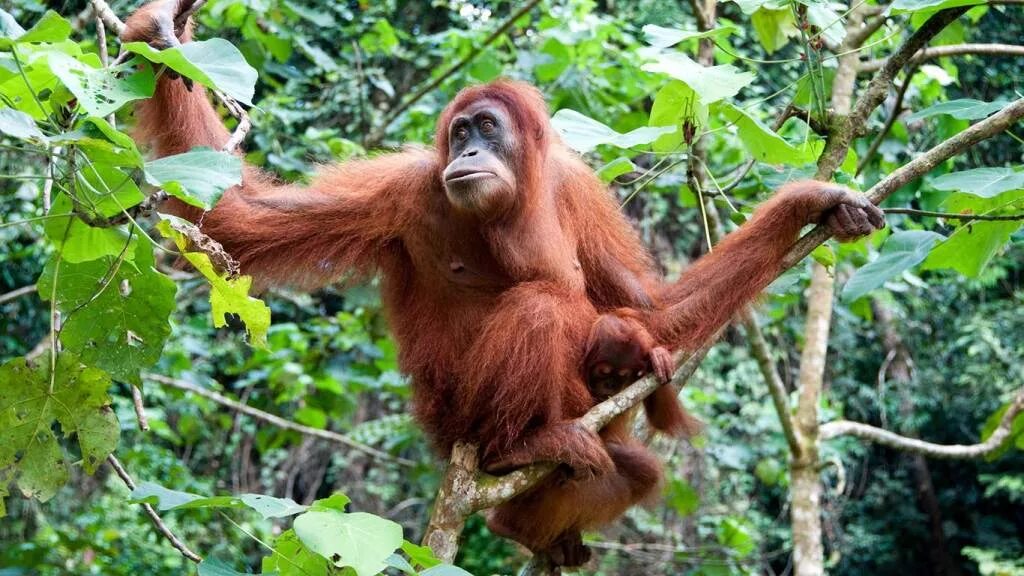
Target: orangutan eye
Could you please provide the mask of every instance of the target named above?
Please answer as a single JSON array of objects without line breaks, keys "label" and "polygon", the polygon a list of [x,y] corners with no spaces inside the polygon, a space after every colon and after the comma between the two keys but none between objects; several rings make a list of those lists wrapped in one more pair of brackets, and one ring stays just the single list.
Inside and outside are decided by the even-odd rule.
[{"label": "orangutan eye", "polygon": [[465,141],[469,135],[469,131],[465,127],[461,127],[455,130],[454,136],[457,141]]},{"label": "orangutan eye", "polygon": [[486,119],[481,122],[480,127],[481,132],[486,135],[492,134],[496,129],[496,125],[493,120]]}]

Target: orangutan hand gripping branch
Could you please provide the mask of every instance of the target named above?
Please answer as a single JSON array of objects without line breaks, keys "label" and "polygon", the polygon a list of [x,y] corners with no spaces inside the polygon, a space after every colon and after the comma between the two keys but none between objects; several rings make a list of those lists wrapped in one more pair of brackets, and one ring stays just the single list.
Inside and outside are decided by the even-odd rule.
[{"label": "orangutan hand gripping branch", "polygon": [[[652,496],[661,478],[660,464],[648,449],[631,437],[624,416],[596,436],[573,423],[598,402],[649,371],[668,381],[671,351],[696,348],[778,275],[782,258],[804,225],[825,221],[840,238],[855,238],[883,225],[881,212],[857,194],[827,183],[801,182],[785,186],[746,223],[671,285],[659,280],[649,256],[607,190],[582,160],[555,138],[540,91],[520,82],[499,81],[462,90],[440,115],[433,149],[420,148],[325,167],[308,187],[278,184],[256,168],[246,167],[242,185],[228,191],[202,222],[203,231],[221,243],[261,285],[288,285],[312,290],[342,277],[381,275],[383,300],[399,350],[400,368],[412,378],[414,415],[444,456],[458,440],[479,444],[483,469],[497,473],[542,460],[563,465],[539,485],[492,511],[490,529],[566,565],[581,564],[589,556],[579,532],[611,522],[632,505]],[[138,138],[158,156],[180,153],[197,146],[221,147],[229,136],[201,87],[163,76],[153,97],[138,106]],[[190,40],[189,25],[176,30],[173,20],[192,0],[157,0],[130,16],[123,38],[165,47]],[[645,402],[652,425],[670,433],[692,431],[696,423],[682,410],[670,387],[663,387]],[[200,214],[179,205],[171,208],[195,221]]]}]

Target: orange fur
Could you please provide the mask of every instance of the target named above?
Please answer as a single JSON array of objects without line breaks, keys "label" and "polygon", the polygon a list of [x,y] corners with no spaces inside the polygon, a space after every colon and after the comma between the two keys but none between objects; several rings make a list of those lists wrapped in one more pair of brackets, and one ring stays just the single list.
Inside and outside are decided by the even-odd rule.
[{"label": "orange fur", "polygon": [[[325,167],[306,187],[279,184],[256,168],[246,167],[242,185],[228,191],[215,208],[201,217],[202,229],[221,243],[261,285],[284,284],[310,289],[344,278],[381,274],[383,302],[400,352],[400,368],[413,379],[413,413],[444,455],[457,439],[480,443],[483,467],[496,471],[544,459],[566,465],[538,486],[494,510],[493,529],[537,551],[554,549],[565,562],[581,562],[579,531],[611,522],[630,506],[653,495],[661,478],[654,455],[630,437],[623,416],[597,436],[581,431],[571,423],[595,404],[581,371],[589,334],[599,315],[625,307],[641,323],[644,346],[695,348],[776,275],[782,255],[811,215],[800,206],[819,206],[809,196],[824,190],[819,184],[805,184],[771,203],[671,286],[657,278],[651,259],[607,190],[585,164],[553,135],[544,102],[538,90],[517,82],[500,81],[462,91],[439,117],[435,150],[415,149]],[[520,149],[513,161],[517,182],[515,207],[505,216],[485,220],[451,209],[441,176],[446,164],[448,123],[461,110],[482,98],[502,106],[511,118]],[[153,98],[138,105],[138,139],[162,157],[198,146],[220,147],[229,137],[199,85],[188,91],[182,81],[162,76]],[[675,432],[689,425],[670,388],[663,387],[645,403],[652,424]],[[129,18],[126,37],[148,40],[155,14],[148,5]],[[170,208],[196,221],[200,213],[177,205]]]}]

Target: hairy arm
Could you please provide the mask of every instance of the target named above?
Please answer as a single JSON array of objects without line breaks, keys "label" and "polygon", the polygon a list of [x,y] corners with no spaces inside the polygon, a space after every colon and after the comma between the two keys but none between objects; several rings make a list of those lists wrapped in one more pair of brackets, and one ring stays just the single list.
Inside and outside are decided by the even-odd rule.
[{"label": "hairy arm", "polygon": [[[241,264],[243,273],[254,275],[259,285],[282,284],[311,289],[348,274],[363,275],[373,272],[386,248],[401,236],[412,202],[427,197],[428,190],[440,185],[434,155],[427,150],[413,150],[325,167],[306,187],[278,184],[268,175],[253,167],[244,167],[242,184],[227,191],[209,214],[172,200],[163,209],[200,223],[203,231],[222,244]],[[138,104],[136,140],[150,147],[157,157],[182,153],[199,146],[221,148],[230,136],[202,87],[164,73],[160,79],[153,97]],[[176,30],[172,20],[191,0],[159,0],[144,6],[127,19],[124,41],[146,41],[160,48],[190,40],[189,24]]]},{"label": "hairy arm", "polygon": [[752,300],[780,274],[783,259],[804,226],[815,223],[826,223],[840,240],[853,240],[885,225],[882,212],[861,195],[834,184],[812,181],[787,184],[756,210],[752,218],[689,268],[676,283],[667,286],[657,295],[664,307],[650,316],[649,324],[657,340],[670,348],[691,350],[701,345],[743,306]]},{"label": "hairy arm", "polygon": [[567,150],[552,152],[559,179],[560,218],[576,239],[578,260],[586,278],[588,295],[599,311],[623,307],[649,309],[656,305],[653,298],[658,282],[651,258],[633,228],[622,213],[618,204],[607,188],[577,156]]}]

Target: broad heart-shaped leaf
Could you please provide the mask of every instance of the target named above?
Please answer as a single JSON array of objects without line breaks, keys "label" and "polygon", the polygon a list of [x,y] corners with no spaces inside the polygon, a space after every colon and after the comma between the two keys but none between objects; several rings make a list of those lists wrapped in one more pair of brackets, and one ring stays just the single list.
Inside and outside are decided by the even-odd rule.
[{"label": "broad heart-shaped leaf", "polygon": [[614,180],[620,176],[631,172],[637,170],[637,166],[628,158],[624,157],[619,157],[599,168],[596,172],[603,182],[608,183]]},{"label": "broad heart-shaped leaf", "polygon": [[72,203],[65,194],[60,193],[54,201],[50,213],[51,217],[44,222],[44,231],[59,250],[61,258],[70,263],[82,263],[105,257],[116,257],[124,253],[125,260],[134,260],[136,243],[139,239],[134,235],[130,236],[122,227],[94,227],[87,224],[77,217],[72,215]]},{"label": "broad heart-shaped leaf", "polygon": [[441,564],[441,560],[437,559],[433,551],[427,546],[417,545],[406,540],[402,544],[401,549],[409,558],[411,562],[424,568],[430,568]]},{"label": "broad heart-shaped leaf", "polygon": [[562,109],[555,113],[551,120],[553,126],[567,145],[580,153],[585,153],[594,149],[599,145],[608,144],[621,148],[629,148],[651,143],[661,136],[672,132],[676,129],[672,127],[641,127],[624,134],[617,131],[599,122],[571,109]]},{"label": "broad heart-shaped leaf", "polygon": [[0,133],[21,139],[43,139],[44,135],[38,127],[32,117],[20,111],[9,108],[0,109]]},{"label": "broad heart-shaped leaf", "polygon": [[89,114],[95,116],[106,116],[115,112],[128,102],[152,96],[155,84],[155,79],[150,67],[146,66],[142,70],[134,71],[122,78],[117,75],[121,72],[131,70],[125,67],[112,68],[92,67],[77,59],[60,52],[49,53],[49,65],[52,71],[75,96],[82,107]]},{"label": "broad heart-shaped leaf", "polygon": [[888,280],[917,265],[925,259],[936,244],[944,240],[943,236],[935,232],[920,230],[895,232],[885,242],[877,259],[858,269],[845,285],[842,292],[842,298],[847,301],[853,301],[880,287]]},{"label": "broad heart-shaped leaf", "polygon": [[277,574],[277,576],[299,576],[322,575],[329,573],[330,567],[328,560],[307,548],[299,539],[293,530],[287,530],[274,540],[272,553],[262,559],[261,569],[266,574]]},{"label": "broad heart-shaped leaf", "polygon": [[183,230],[192,225],[179,221],[173,222],[166,217],[156,227],[166,237],[172,239],[188,261],[209,281],[211,287],[210,300],[214,327],[223,327],[226,323],[225,314],[237,314],[244,323],[252,346],[265,348],[267,332],[270,326],[270,310],[263,301],[248,295],[252,280],[248,275],[229,279],[226,274],[220,274],[214,267],[208,255],[194,250]]},{"label": "broad heart-shaped leaf", "polygon": [[751,21],[759,41],[767,53],[771,54],[786,44],[789,38],[799,35],[799,30],[796,26],[793,10],[788,7],[778,10],[763,7],[754,12],[751,16]]},{"label": "broad heart-shaped leaf", "polygon": [[233,154],[206,148],[197,148],[185,153],[169,156],[146,162],[145,167],[146,180],[151,184],[162,188],[172,195],[191,205],[208,210],[213,207],[225,190],[242,182],[242,160]]},{"label": "broad heart-shaped leaf", "polygon": [[49,358],[44,359],[35,366],[28,365],[24,358],[16,358],[0,367],[0,516],[4,515],[3,499],[8,493],[10,483],[14,481],[23,495],[45,501],[52,497],[69,477],[68,463],[53,432],[55,421],[65,441],[76,435],[84,469],[91,474],[117,446],[120,427],[110,405],[111,401],[107,391],[111,384],[109,375],[97,368],[83,366],[77,357],[66,351],[57,356],[56,368],[51,374]]},{"label": "broad heart-shaped leaf", "polygon": [[642,69],[650,72],[663,73],[688,85],[698,96],[703,104],[708,104],[734,96],[744,87],[751,83],[755,77],[753,73],[741,71],[732,65],[725,65],[706,67],[702,66],[685,55],[676,51],[657,55],[655,62],[644,64]]},{"label": "broad heart-shaped leaf", "polygon": [[938,115],[949,115],[960,120],[974,120],[984,118],[1006,107],[1006,101],[986,102],[973,99],[958,99],[936,104],[907,116],[904,122],[911,122]]},{"label": "broad heart-shaped leaf", "polygon": [[352,567],[358,576],[374,576],[386,568],[386,561],[403,543],[401,526],[394,522],[368,513],[345,513],[328,510],[306,512],[295,519],[293,527],[300,540],[311,550],[331,561],[337,567]]},{"label": "broad heart-shaped leaf", "polygon": [[248,493],[237,496],[220,496],[206,497],[182,491],[171,490],[154,483],[144,481],[139,483],[129,496],[133,502],[145,502],[155,506],[161,511],[182,509],[205,508],[240,508],[247,507],[256,511],[265,519],[287,517],[304,512],[309,508],[299,504],[289,498],[277,498],[265,495]]},{"label": "broad heart-shaped leaf", "polygon": [[726,102],[719,102],[712,107],[712,111],[721,115],[724,120],[735,125],[737,129],[737,134],[746,150],[758,161],[774,164],[802,165],[814,160],[812,148],[808,145],[800,148],[794,146],[768,127],[742,110]]},{"label": "broad heart-shaped leaf", "polygon": [[691,126],[695,133],[699,133],[700,129],[708,125],[708,107],[702,103],[693,89],[681,81],[673,80],[661,89],[655,97],[649,120],[650,126],[671,127],[678,129],[658,138],[653,144],[654,151],[662,153],[676,152],[682,146],[684,134],[680,128],[685,124]]},{"label": "broad heart-shaped leaf", "polygon": [[218,89],[235,100],[251,106],[255,83],[258,76],[257,71],[249,65],[237,48],[225,39],[214,38],[203,41],[195,41],[163,50],[157,50],[142,42],[133,42],[122,45],[123,49],[139,54],[152,62],[165,64],[173,70],[208,87]]},{"label": "broad heart-shaped leaf", "polygon": [[135,258],[131,261],[108,256],[81,263],[61,262],[56,256],[48,262],[38,282],[38,290],[41,297],[48,301],[55,292],[57,308],[66,315],[59,339],[68,350],[78,353],[83,362],[105,369],[116,379],[138,384],[140,371],[153,365],[159,360],[165,342],[170,333],[169,317],[175,306],[176,284],[154,269],[152,247],[148,242],[136,242]]},{"label": "broad heart-shaped leaf", "polygon": [[734,26],[723,26],[704,32],[662,27],[657,25],[649,24],[642,27],[644,40],[653,47],[665,49],[687,40],[725,36],[738,32],[738,28]]},{"label": "broad heart-shaped leaf", "polygon": [[979,168],[945,174],[936,178],[931,184],[934,189],[944,191],[959,191],[985,198],[990,198],[1007,191],[1024,188],[1024,171],[1017,171],[1007,167],[992,167],[990,168]]},{"label": "broad heart-shaped leaf", "polygon": [[81,168],[76,175],[75,184],[76,195],[83,208],[103,217],[109,217],[120,214],[125,210],[138,204],[145,198],[132,177],[117,167],[108,164],[92,163]]},{"label": "broad heart-shaped leaf", "polygon": [[984,4],[986,0],[895,0],[889,7],[889,13],[894,14],[908,13],[926,11],[930,12],[953,7]]}]

